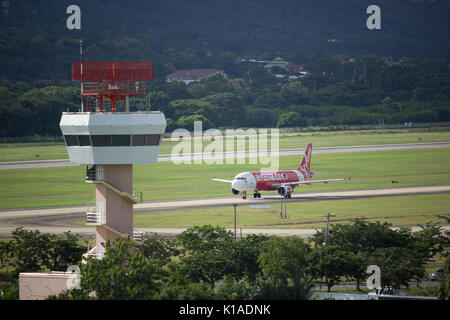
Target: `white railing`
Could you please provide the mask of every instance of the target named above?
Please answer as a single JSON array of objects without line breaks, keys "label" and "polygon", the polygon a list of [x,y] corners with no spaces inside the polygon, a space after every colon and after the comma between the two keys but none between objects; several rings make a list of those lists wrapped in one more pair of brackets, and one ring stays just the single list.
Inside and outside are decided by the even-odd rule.
[{"label": "white railing", "polygon": [[106,223],[105,222],[105,218],[103,213],[95,212],[87,212],[86,215],[86,224],[91,224],[97,225]]},{"label": "white railing", "polygon": [[104,253],[102,252],[98,252],[97,247],[95,247],[93,248],[85,254],[87,257],[97,259],[102,259],[104,255]]},{"label": "white railing", "polygon": [[141,242],[143,239],[143,232],[141,231],[133,230],[133,237],[134,241],[139,242]]}]

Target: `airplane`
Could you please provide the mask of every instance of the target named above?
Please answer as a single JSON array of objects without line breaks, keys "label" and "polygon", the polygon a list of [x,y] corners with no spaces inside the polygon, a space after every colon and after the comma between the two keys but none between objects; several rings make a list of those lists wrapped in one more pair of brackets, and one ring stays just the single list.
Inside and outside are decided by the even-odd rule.
[{"label": "airplane", "polygon": [[290,199],[294,188],[302,184],[325,183],[338,181],[342,181],[345,179],[312,180],[307,180],[314,176],[314,173],[310,171],[310,167],[312,150],[312,142],[306,146],[305,152],[299,166],[296,170],[276,171],[240,172],[242,173],[237,174],[233,180],[220,179],[214,178],[212,180],[221,182],[230,183],[232,188],[232,193],[235,195],[242,195],[243,200],[247,198],[247,192],[254,191],[253,198],[261,198],[261,194],[257,191],[272,191],[277,190],[278,194],[286,199]]}]

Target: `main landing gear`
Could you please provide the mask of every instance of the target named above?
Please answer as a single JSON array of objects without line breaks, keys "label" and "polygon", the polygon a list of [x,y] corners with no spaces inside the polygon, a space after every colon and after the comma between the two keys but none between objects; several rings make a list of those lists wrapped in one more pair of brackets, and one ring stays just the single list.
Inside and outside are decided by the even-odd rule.
[{"label": "main landing gear", "polygon": [[[261,193],[256,192],[253,194],[253,198],[261,198]],[[242,198],[245,199],[247,198],[247,192],[245,192],[247,191],[243,192],[243,194]]]}]

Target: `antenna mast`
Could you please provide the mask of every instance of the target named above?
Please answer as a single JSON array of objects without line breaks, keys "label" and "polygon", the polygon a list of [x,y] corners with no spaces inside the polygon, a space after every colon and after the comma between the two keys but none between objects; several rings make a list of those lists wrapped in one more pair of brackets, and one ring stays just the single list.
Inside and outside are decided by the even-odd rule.
[{"label": "antenna mast", "polygon": [[83,97],[83,56],[82,54],[83,42],[84,41],[80,40],[80,79],[81,101],[81,112],[84,112]]}]

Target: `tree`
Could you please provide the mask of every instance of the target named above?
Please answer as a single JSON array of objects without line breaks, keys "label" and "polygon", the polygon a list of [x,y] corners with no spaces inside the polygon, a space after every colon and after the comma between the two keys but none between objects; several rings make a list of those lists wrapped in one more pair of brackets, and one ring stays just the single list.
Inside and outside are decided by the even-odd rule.
[{"label": "tree", "polygon": [[171,102],[168,108],[171,110],[169,114],[172,114],[174,118],[179,118],[183,116],[202,115],[209,119],[216,120],[219,118],[214,112],[212,105],[210,103],[197,99],[184,99],[182,100],[176,100]]},{"label": "tree", "polygon": [[227,275],[233,272],[234,263],[233,258],[234,245],[233,234],[229,231],[217,226],[205,225],[192,227],[179,234],[176,239],[178,244],[183,248],[180,258],[182,264],[182,268],[193,282],[204,281],[212,285],[217,281],[223,278]]},{"label": "tree", "polygon": [[168,263],[167,272],[168,276],[165,281],[161,283],[161,291],[159,295],[159,299],[166,300],[211,300],[215,298],[214,288],[211,284],[202,282],[198,283],[192,281],[184,271],[183,265],[174,262]]},{"label": "tree", "polygon": [[216,283],[214,289],[214,298],[221,300],[249,300],[254,299],[257,295],[257,288],[252,286],[248,281],[242,280],[236,281],[230,274],[222,280]]},{"label": "tree", "polygon": [[8,269],[8,267],[11,262],[10,261],[11,258],[13,253],[13,250],[11,250],[11,242],[7,241],[1,241],[0,244],[0,269],[2,269],[6,268],[7,271]]},{"label": "tree", "polygon": [[368,55],[360,57],[356,60],[356,72],[358,76],[358,79],[363,85],[381,86],[380,76],[382,71],[386,65],[386,62],[381,58],[374,55]]},{"label": "tree", "polygon": [[148,259],[159,261],[164,265],[170,262],[171,257],[179,255],[179,251],[174,244],[173,241],[162,238],[159,234],[155,233],[146,233],[143,238],[142,242],[136,248]]},{"label": "tree", "polygon": [[244,102],[243,98],[233,93],[226,92],[207,96],[201,100],[207,102],[212,106],[212,110],[218,115],[218,119],[215,124],[219,126],[236,127],[245,123],[245,115]]},{"label": "tree", "polygon": [[[441,285],[438,292],[438,299],[443,300],[450,300],[450,256],[447,252],[447,256],[445,262],[445,268],[446,282]],[[448,242],[450,238],[450,231],[446,230],[445,233],[447,241],[446,247],[448,248]],[[450,223],[450,217],[440,216],[440,218],[444,220],[446,223]]]},{"label": "tree", "polygon": [[308,260],[310,270],[313,276],[320,279],[324,278],[329,292],[333,286],[339,283],[341,278],[349,275],[357,264],[354,254],[344,250],[338,246],[332,245],[328,245],[326,246],[319,246],[314,249],[310,255]]},{"label": "tree", "polygon": [[408,286],[410,280],[424,273],[424,264],[420,257],[417,261],[416,251],[403,247],[387,247],[383,248],[377,248],[372,254],[368,261],[371,264],[379,266],[381,271],[381,287],[391,287],[399,289],[401,285]]},{"label": "tree", "polygon": [[262,108],[246,107],[246,113],[247,125],[260,128],[268,127],[272,127],[276,125],[277,117],[276,113],[274,110],[267,108]]},{"label": "tree", "polygon": [[438,299],[441,300],[450,300],[450,256],[447,256],[446,260],[445,261],[445,267],[446,283],[440,286],[438,293]]},{"label": "tree", "polygon": [[252,283],[257,283],[262,275],[261,265],[258,262],[259,257],[263,251],[266,243],[270,238],[265,235],[259,235],[251,234],[239,240],[235,244],[232,259],[235,265],[232,269],[232,274],[235,279],[245,279]]},{"label": "tree", "polygon": [[438,254],[441,254],[450,244],[450,239],[446,236],[441,227],[438,223],[428,223],[423,225],[419,225],[420,229],[412,235],[417,242],[418,249],[422,252],[417,252],[420,253],[423,260],[428,261]]},{"label": "tree", "polygon": [[308,91],[308,89],[300,82],[302,81],[292,81],[282,86],[280,94],[281,94],[281,96],[284,100],[286,105],[297,104],[297,105],[302,104],[307,104],[309,100]]},{"label": "tree", "polygon": [[187,89],[187,85],[183,82],[177,81],[172,81],[166,86],[165,86],[164,90],[168,97],[169,101],[177,100],[182,99],[187,99],[191,98],[191,96]]},{"label": "tree", "polygon": [[200,81],[192,83],[186,88],[190,93],[192,97],[197,98],[202,98],[206,97],[210,95],[219,94],[226,92],[232,92],[232,88],[229,84],[228,81],[224,75],[220,73],[216,73],[209,76],[205,78]]},{"label": "tree", "polygon": [[68,266],[77,264],[81,259],[83,254],[87,249],[78,243],[78,237],[73,235],[69,232],[65,233],[66,239],[61,239],[53,234],[41,233],[37,230],[32,231],[24,230],[22,226],[13,231],[13,239],[10,245],[13,266],[17,275],[21,272],[33,272],[47,270],[65,271]]},{"label": "tree", "polygon": [[170,133],[177,129],[178,128],[177,123],[177,122],[170,118],[167,118],[166,116],[166,127],[165,131],[166,133]]},{"label": "tree", "polygon": [[[150,102],[151,109],[156,110],[160,110],[164,112],[168,112],[169,101],[169,97],[167,93],[163,91],[152,91],[148,94],[148,98]],[[168,116],[170,116],[169,113]]]},{"label": "tree", "polygon": [[214,128],[214,125],[209,119],[202,115],[193,115],[189,116],[183,116],[178,119],[177,123],[180,128],[184,128],[190,131],[194,131],[194,122],[198,121],[202,122],[202,130],[206,130],[210,128]]},{"label": "tree", "polygon": [[245,99],[248,99],[250,93],[250,89],[248,85],[244,79],[238,78],[234,78],[236,79],[232,79],[228,80],[227,84],[231,91],[232,92],[241,97]]},{"label": "tree", "polygon": [[166,278],[166,274],[154,260],[146,258],[139,250],[134,248],[134,245],[131,240],[116,239],[113,243],[107,243],[104,257],[101,259],[88,258],[87,263],[81,266],[81,282],[80,286],[81,296],[88,297],[91,293],[95,292],[95,298],[103,300],[107,300],[111,299],[116,300],[130,300],[153,299],[157,297],[160,291],[160,281]]},{"label": "tree", "polygon": [[262,284],[260,298],[273,299],[307,299],[310,293],[312,282],[310,278],[307,274],[307,258],[311,248],[300,238],[294,236],[290,237],[282,237],[272,236],[264,245],[264,249],[259,256],[258,260],[265,280]]},{"label": "tree", "polygon": [[[349,259],[354,262],[354,267],[348,269],[345,276],[355,278],[358,287],[367,276],[365,272],[368,265],[373,264],[377,265],[381,268],[382,278],[385,285],[399,286],[413,279],[420,280],[425,276],[425,263],[432,257],[441,250],[448,240],[441,236],[439,226],[431,224],[422,226],[422,230],[413,235],[409,229],[403,228],[396,230],[390,229],[391,225],[387,223],[371,223],[356,219],[352,224],[342,225],[332,225],[329,234],[329,242],[331,246],[336,246],[349,253]],[[324,243],[324,232],[318,232],[312,237],[317,247]]]},{"label": "tree", "polygon": [[82,257],[83,253],[85,253],[87,249],[86,247],[78,243],[79,240],[78,236],[74,235],[69,231],[64,233],[65,238],[59,238],[54,235],[50,237],[51,241],[47,253],[49,257],[49,262],[46,266],[49,270],[66,271],[69,266],[78,264]]},{"label": "tree", "polygon": [[402,110],[402,105],[398,102],[394,101],[391,97],[386,97],[381,101],[381,105],[384,107],[397,112],[401,112]]},{"label": "tree", "polygon": [[277,125],[278,128],[295,127],[303,127],[307,126],[307,121],[305,118],[301,118],[301,117],[298,113],[294,112],[288,112],[280,115]]}]

